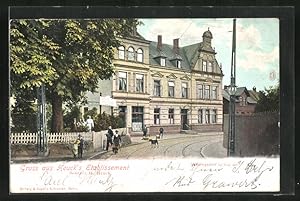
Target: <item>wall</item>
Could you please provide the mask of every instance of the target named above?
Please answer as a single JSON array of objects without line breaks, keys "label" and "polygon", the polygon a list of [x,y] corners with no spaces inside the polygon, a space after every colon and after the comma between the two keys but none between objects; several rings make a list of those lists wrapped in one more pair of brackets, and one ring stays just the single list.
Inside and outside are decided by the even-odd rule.
[{"label": "wall", "polygon": [[[266,113],[257,113],[250,115],[236,115],[236,135],[235,156],[264,156],[268,155],[279,154],[280,135],[278,126],[279,116],[278,112],[270,112]],[[224,123],[223,127],[224,133],[223,146],[227,149],[228,137],[228,127],[229,115],[225,114],[224,117]]]}]

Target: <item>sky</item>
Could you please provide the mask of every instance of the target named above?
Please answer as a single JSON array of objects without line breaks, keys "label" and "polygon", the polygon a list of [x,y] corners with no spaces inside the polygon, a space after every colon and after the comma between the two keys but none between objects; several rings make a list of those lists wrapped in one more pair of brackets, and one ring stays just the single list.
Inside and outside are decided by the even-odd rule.
[{"label": "sky", "polygon": [[[246,87],[250,90],[255,86],[257,90],[263,90],[279,83],[279,20],[275,18],[236,18],[236,85],[239,87]],[[207,18],[203,19],[199,18],[159,19],[151,18],[153,19],[139,19],[144,23],[138,27],[138,32],[146,39],[152,41],[157,41],[157,35],[162,35],[162,42],[168,44],[172,45],[175,38],[179,38],[179,46],[184,46],[202,42],[202,34],[209,29],[213,36],[212,43],[212,47],[215,47],[217,62],[222,64],[222,70],[224,75],[223,80],[223,85],[230,85],[230,77],[232,46],[232,42],[233,18],[217,18],[211,19]]]}]

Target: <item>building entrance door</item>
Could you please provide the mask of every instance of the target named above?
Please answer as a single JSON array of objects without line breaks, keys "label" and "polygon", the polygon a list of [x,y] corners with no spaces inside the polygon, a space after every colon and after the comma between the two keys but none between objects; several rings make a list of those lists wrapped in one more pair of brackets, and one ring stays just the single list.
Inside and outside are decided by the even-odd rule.
[{"label": "building entrance door", "polygon": [[134,132],[138,132],[142,131],[143,125],[143,107],[137,107],[133,106],[132,109],[132,131]]},{"label": "building entrance door", "polygon": [[188,114],[188,109],[181,109],[181,129],[184,130],[188,130],[188,121],[187,114],[188,116],[187,112]]}]

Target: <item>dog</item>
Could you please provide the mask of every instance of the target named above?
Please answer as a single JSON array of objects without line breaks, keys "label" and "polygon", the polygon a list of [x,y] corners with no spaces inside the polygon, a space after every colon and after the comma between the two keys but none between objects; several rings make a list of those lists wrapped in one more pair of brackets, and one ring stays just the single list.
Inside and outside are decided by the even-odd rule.
[{"label": "dog", "polygon": [[157,148],[159,146],[158,143],[158,136],[156,136],[155,139],[149,139],[149,140],[151,144],[152,149],[153,147]]}]

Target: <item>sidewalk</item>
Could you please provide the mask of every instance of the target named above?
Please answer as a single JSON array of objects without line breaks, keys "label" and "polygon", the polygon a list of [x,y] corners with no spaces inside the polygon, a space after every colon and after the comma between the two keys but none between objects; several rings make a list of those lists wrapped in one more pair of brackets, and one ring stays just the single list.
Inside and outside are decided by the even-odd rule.
[{"label": "sidewalk", "polygon": [[227,157],[227,149],[223,147],[223,140],[221,140],[219,141],[210,143],[203,147],[201,151],[201,155],[206,158],[222,158]]},{"label": "sidewalk", "polygon": [[[82,160],[80,159],[74,159],[72,154],[68,155],[53,156],[45,157],[41,156],[29,157],[11,158],[11,163],[28,162],[42,162],[47,161],[45,162],[62,161],[71,161]],[[227,153],[226,149],[222,147],[222,143],[221,141],[219,142],[212,143],[202,148],[201,153],[204,157],[215,157],[219,158],[222,157],[226,157]],[[191,136],[195,136],[195,134],[189,134],[177,133],[175,134],[168,134],[163,136],[163,139],[184,138],[183,137]],[[97,150],[93,152],[85,153],[83,155],[83,160],[90,159],[97,155],[107,152],[101,149],[102,150]],[[131,136],[131,142],[130,146],[142,143],[148,143],[148,140],[142,140],[142,136]],[[209,133],[205,133],[197,134],[203,136],[213,135],[217,135],[221,136],[221,134],[217,132],[213,132]],[[154,134],[153,136],[150,136],[150,138],[155,138]]]},{"label": "sidewalk", "polygon": [[[207,133],[195,134],[191,134],[179,133],[169,134],[165,134],[163,137],[163,139],[167,139],[178,138],[189,136],[197,136],[195,135],[203,136],[216,135],[220,135],[220,136],[224,133],[218,132],[205,132]],[[133,144],[135,144],[145,142],[149,142],[146,140],[142,140],[142,135],[140,136],[131,136],[132,145]],[[150,138],[155,138],[155,135],[151,135]]]}]

